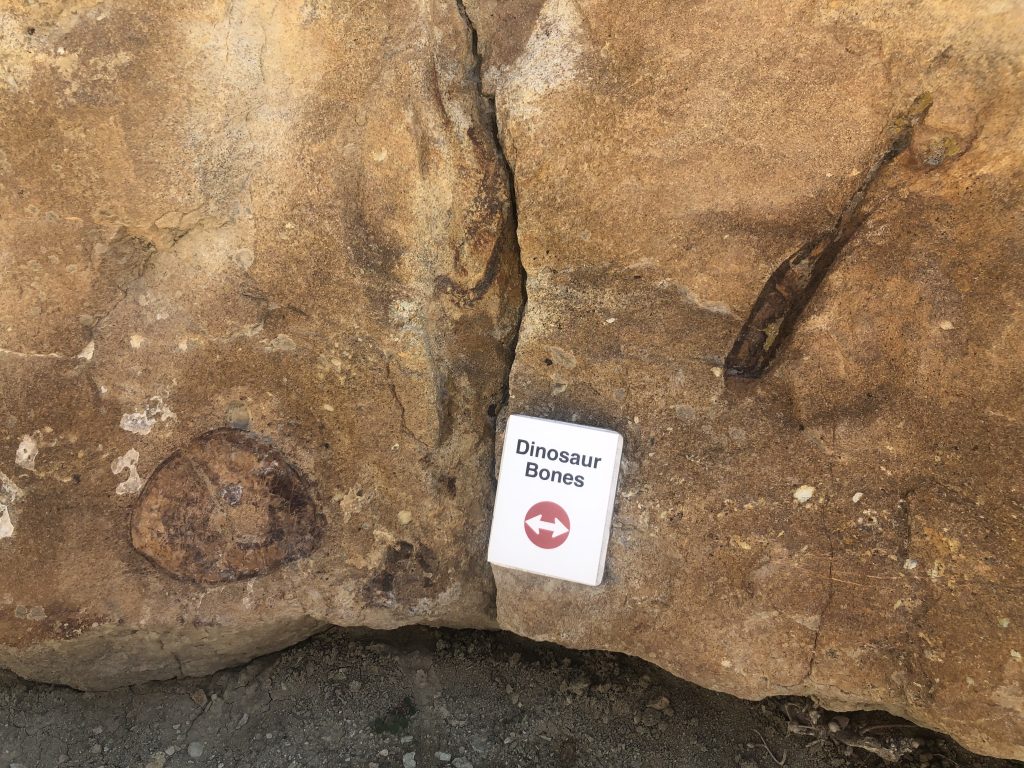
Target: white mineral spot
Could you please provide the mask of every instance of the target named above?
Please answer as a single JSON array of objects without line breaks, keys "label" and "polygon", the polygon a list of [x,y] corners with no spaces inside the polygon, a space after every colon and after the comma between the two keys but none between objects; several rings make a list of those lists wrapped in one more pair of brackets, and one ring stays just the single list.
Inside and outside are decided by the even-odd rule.
[{"label": "white mineral spot", "polygon": [[118,484],[115,490],[116,495],[125,495],[134,494],[141,490],[143,484],[137,469],[137,463],[140,456],[138,451],[133,448],[111,463],[112,473],[116,476],[126,471],[129,473],[127,479]]},{"label": "white mineral spot", "polygon": [[15,460],[16,465],[28,470],[35,470],[35,462],[38,455],[38,443],[35,437],[31,435],[23,435],[20,443],[16,451]]},{"label": "white mineral spot", "polygon": [[163,402],[161,397],[155,396],[137,412],[123,414],[120,421],[120,426],[123,430],[142,435],[148,435],[158,420],[162,422],[176,418],[176,414],[167,406]]},{"label": "white mineral spot", "polygon": [[944,320],[939,323],[939,328],[944,331],[948,331],[953,330],[955,326],[950,320]]},{"label": "white mineral spot", "polygon": [[14,533],[14,526],[12,514],[11,514],[14,502],[22,493],[21,489],[16,486],[7,476],[0,472],[0,539],[12,537]]},{"label": "white mineral spot", "polygon": [[813,496],[816,490],[815,486],[807,485],[800,485],[793,493],[793,498],[798,502],[802,504],[808,502]]},{"label": "white mineral spot", "polygon": [[188,351],[189,345],[189,340],[186,338],[179,341],[177,346],[180,351],[184,352]]},{"label": "white mineral spot", "polygon": [[860,492],[858,492],[853,495],[852,499],[853,503],[857,503],[864,497],[864,493]]},{"label": "white mineral spot", "polygon": [[139,349],[142,345],[144,341],[144,337],[138,334],[132,334],[129,340],[130,346],[134,349]]},{"label": "white mineral spot", "polygon": [[334,412],[335,410],[334,406],[330,404],[326,403],[324,403],[321,408],[325,411],[330,412]]},{"label": "white mineral spot", "polygon": [[1011,650],[1010,655],[1015,661],[1019,662],[1023,659],[1021,653],[1016,650]]},{"label": "white mineral spot", "polygon": [[723,374],[723,368],[716,366],[711,368],[712,374],[717,378],[721,378]]},{"label": "white mineral spot", "polygon": [[151,431],[156,422],[152,419],[148,418],[145,413],[127,413],[122,415],[120,422],[120,426],[123,430],[138,434],[146,435]]},{"label": "white mineral spot", "polygon": [[88,361],[92,359],[95,351],[95,342],[91,341],[84,347],[84,349],[76,356],[78,359],[82,359]]},{"label": "white mineral spot", "polygon": [[998,622],[998,626],[1002,628],[1008,628],[1010,625],[1010,619],[1006,617],[1000,618]]},{"label": "white mineral spot", "polygon": [[612,317],[610,317],[605,320],[606,324],[612,324],[616,322],[618,318]]},{"label": "white mineral spot", "polygon": [[412,519],[412,513],[407,510],[400,511],[398,516],[399,522],[403,525],[409,524]]},{"label": "white mineral spot", "polygon": [[728,669],[732,667],[733,665],[732,661],[728,659],[723,659],[720,661],[720,665],[724,668]]},{"label": "white mineral spot", "polygon": [[915,569],[918,567],[918,563],[915,559],[907,558],[903,565],[904,570],[910,571]]}]

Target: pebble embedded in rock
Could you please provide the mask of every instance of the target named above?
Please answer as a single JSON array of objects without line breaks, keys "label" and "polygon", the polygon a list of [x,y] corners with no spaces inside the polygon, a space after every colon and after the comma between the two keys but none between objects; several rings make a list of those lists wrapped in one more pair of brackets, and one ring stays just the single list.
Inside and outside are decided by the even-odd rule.
[{"label": "pebble embedded in rock", "polygon": [[194,741],[188,744],[188,755],[193,758],[198,758],[202,756],[204,752],[204,745],[202,742]]},{"label": "pebble embedded in rock", "polygon": [[805,503],[811,499],[815,493],[816,487],[809,485],[802,485],[793,492],[793,498],[800,503]]}]

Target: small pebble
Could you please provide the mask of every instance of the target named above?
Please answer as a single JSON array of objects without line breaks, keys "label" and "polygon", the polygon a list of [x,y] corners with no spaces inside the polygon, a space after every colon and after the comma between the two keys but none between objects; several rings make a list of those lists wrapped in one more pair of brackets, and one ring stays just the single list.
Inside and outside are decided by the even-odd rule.
[{"label": "small pebble", "polygon": [[403,768],[416,768],[415,752],[404,753],[402,760]]},{"label": "small pebble", "polygon": [[202,742],[194,741],[189,743],[187,751],[189,756],[193,758],[197,758],[201,757],[204,751],[204,745]]},{"label": "small pebble", "polygon": [[800,503],[805,503],[811,499],[815,493],[816,487],[809,485],[800,485],[793,493],[793,498]]},{"label": "small pebble", "polygon": [[647,704],[647,707],[659,711],[665,711],[670,705],[670,701],[666,696],[662,695],[654,699]]},{"label": "small pebble", "polygon": [[450,753],[438,751],[439,752],[435,752],[435,755],[439,761],[444,762],[451,762],[452,756]]}]

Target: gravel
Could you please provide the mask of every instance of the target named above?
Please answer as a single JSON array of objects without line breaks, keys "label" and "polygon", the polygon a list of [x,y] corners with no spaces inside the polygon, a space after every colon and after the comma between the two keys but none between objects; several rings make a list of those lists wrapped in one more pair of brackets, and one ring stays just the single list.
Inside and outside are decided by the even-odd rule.
[{"label": "gravel", "polygon": [[[391,633],[331,630],[291,649],[209,677],[148,684],[101,693],[84,693],[57,686],[28,683],[0,672],[0,767],[47,768],[180,768],[203,765],[212,768],[519,768],[580,768],[622,766],[637,768],[777,768],[780,760],[789,768],[881,768],[880,755],[856,747],[859,715],[822,713],[805,699],[747,702],[693,686],[637,659],[603,652],[576,652],[499,633],[412,628]],[[1015,764],[973,756],[947,740],[925,732],[915,735],[915,751],[901,758],[903,768],[1004,768]],[[802,735],[789,733],[798,717]],[[887,732],[872,723],[872,735]]]}]

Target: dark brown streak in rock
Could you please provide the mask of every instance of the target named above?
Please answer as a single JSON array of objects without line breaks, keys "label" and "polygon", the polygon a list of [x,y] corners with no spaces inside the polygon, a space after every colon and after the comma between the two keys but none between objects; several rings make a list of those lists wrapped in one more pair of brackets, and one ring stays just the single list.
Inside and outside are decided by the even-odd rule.
[{"label": "dark brown streak in rock", "polygon": [[825,233],[804,245],[782,263],[771,275],[756,300],[725,361],[726,377],[757,378],[764,374],[779,349],[789,337],[803,310],[832,266],[863,220],[862,207],[868,191],[883,169],[909,146],[914,127],[924,118],[932,102],[931,94],[922,94],[916,98],[908,110],[893,120],[886,129],[886,149],[874,162],[844,208],[836,223]]},{"label": "dark brown streak in rock", "polygon": [[503,232],[499,235],[487,263],[483,274],[476,284],[469,288],[464,288],[460,286],[447,275],[438,277],[436,281],[436,288],[441,292],[451,295],[461,304],[470,305],[477,302],[484,297],[497,277],[510,249],[514,247],[515,238],[510,226],[506,226]]},{"label": "dark brown streak in rock", "polygon": [[[435,286],[438,291],[450,295],[461,305],[472,305],[485,296],[510,258],[514,261],[524,287],[525,280],[517,234],[518,216],[514,171],[506,155],[497,118],[497,112],[494,95],[485,94],[482,83],[483,60],[479,48],[479,38],[477,30],[462,0],[455,0],[456,8],[469,34],[472,66],[469,76],[481,107],[481,116],[486,124],[486,139],[491,144],[508,195],[508,209],[503,226],[496,240],[482,275],[472,287],[463,287],[447,276],[437,278]],[[522,304],[525,304],[525,288]]]}]

